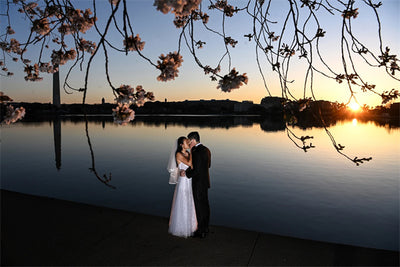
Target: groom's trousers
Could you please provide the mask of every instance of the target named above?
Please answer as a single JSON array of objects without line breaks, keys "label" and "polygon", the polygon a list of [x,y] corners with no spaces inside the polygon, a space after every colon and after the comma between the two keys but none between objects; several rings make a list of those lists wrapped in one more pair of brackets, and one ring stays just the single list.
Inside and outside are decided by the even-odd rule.
[{"label": "groom's trousers", "polygon": [[198,223],[198,230],[200,233],[204,233],[208,231],[210,216],[210,209],[208,197],[208,188],[199,188],[195,185],[193,188],[193,194],[196,212],[196,215]]}]

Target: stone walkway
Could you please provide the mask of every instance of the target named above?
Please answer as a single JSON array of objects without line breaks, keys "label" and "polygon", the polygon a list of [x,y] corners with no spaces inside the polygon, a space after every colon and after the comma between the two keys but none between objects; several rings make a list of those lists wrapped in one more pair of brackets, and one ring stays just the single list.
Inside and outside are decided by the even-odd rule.
[{"label": "stone walkway", "polygon": [[399,266],[399,252],[371,249],[312,241],[215,226],[210,227],[211,232],[206,239],[189,238],[185,239],[172,236],[167,233],[168,219],[159,217],[59,200],[22,194],[1,190],[1,266],[14,265],[61,265],[65,266],[78,265],[139,266],[146,265],[197,265],[232,266],[265,265],[282,266],[296,265],[311,266],[347,266],[351,265],[374,266]]}]

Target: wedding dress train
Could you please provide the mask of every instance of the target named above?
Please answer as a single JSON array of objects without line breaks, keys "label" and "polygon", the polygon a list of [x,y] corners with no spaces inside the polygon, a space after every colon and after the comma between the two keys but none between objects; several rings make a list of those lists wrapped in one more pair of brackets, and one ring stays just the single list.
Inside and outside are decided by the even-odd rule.
[{"label": "wedding dress train", "polygon": [[[175,236],[186,237],[191,236],[197,228],[197,221],[194,203],[192,191],[192,179],[185,176],[178,178],[178,182],[176,185],[172,205],[168,232]],[[180,163],[177,168],[186,170],[188,167],[185,163]]]}]

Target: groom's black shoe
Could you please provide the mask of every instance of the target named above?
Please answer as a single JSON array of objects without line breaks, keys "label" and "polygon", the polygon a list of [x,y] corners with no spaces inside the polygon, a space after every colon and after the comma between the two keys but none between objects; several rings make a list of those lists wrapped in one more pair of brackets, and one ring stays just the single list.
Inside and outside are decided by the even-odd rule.
[{"label": "groom's black shoe", "polygon": [[206,237],[206,233],[205,232],[195,231],[192,236],[192,237],[197,238],[204,238]]}]

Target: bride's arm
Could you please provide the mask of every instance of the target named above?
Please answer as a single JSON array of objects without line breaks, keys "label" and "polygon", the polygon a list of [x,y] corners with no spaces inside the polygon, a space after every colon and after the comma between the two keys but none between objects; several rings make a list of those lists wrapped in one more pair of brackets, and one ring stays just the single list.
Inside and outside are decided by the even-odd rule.
[{"label": "bride's arm", "polygon": [[181,154],[183,153],[178,152],[176,156],[177,162],[181,162],[189,166],[193,165],[192,164],[191,157],[191,155],[188,161],[186,158]]}]

